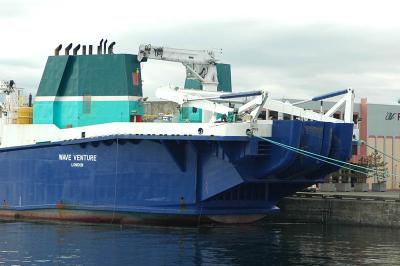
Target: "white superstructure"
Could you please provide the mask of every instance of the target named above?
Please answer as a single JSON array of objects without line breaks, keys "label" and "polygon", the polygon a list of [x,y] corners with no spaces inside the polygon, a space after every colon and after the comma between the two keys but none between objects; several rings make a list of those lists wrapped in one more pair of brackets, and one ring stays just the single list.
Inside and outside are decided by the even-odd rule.
[{"label": "white superstructure", "polygon": [[[243,100],[240,108],[236,108],[227,107],[221,103],[217,102],[225,97],[229,96],[233,97],[235,94],[223,93],[217,97],[215,93],[211,98],[210,93],[202,100],[200,91],[197,91],[197,98],[190,98],[195,96],[188,96],[185,90],[176,90],[175,93],[182,93],[181,97],[176,97],[178,103],[190,103],[191,105],[203,108],[208,108],[209,104],[213,104],[209,110],[214,110],[213,117],[215,118],[217,113],[224,114],[232,111],[236,112],[238,116],[242,120],[234,122],[226,122],[222,120],[215,120],[204,123],[168,123],[144,122],[140,123],[118,122],[72,128],[60,129],[52,124],[36,124],[24,125],[10,124],[4,125],[3,132],[1,138],[1,147],[9,147],[25,145],[32,145],[38,143],[63,141],[76,139],[101,137],[115,135],[171,136],[205,136],[226,137],[233,136],[235,137],[253,135],[265,137],[270,137],[272,133],[273,120],[265,120],[257,119],[259,114],[262,109],[266,109],[267,112],[272,110],[288,114],[297,119],[321,121],[337,123],[350,123],[345,120],[336,119],[330,116],[332,112],[328,112],[324,114],[300,108],[287,102],[282,102],[274,100],[269,100],[266,93],[261,91],[252,99],[247,101]],[[343,104],[352,104],[353,96],[353,91],[349,89],[343,98],[347,99]],[[238,96],[257,93],[257,92],[242,94],[236,94]],[[338,108],[335,104],[334,108]]]}]

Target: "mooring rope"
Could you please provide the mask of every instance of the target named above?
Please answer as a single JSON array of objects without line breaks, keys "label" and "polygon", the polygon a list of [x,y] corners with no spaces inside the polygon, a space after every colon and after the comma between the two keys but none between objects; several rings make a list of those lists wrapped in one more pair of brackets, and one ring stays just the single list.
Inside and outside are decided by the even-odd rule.
[{"label": "mooring rope", "polygon": [[364,144],[368,147],[387,157],[392,159],[397,162],[400,162],[400,160],[392,156],[387,154],[376,148],[370,145],[363,141],[363,142],[358,141],[360,142],[358,143],[362,143]]},{"label": "mooring rope", "polygon": [[[350,163],[336,159],[325,156],[308,151],[298,148],[285,144],[266,138],[258,136],[253,136],[255,137],[281,147],[298,153],[317,160],[336,166],[356,172],[363,174],[367,174],[371,171],[377,173],[381,173],[387,176],[399,177],[400,175],[392,174],[385,171],[383,171],[376,169],[366,167]],[[354,167],[365,170],[367,171],[363,171],[352,168],[353,167]],[[352,166],[348,167],[344,165]]]}]

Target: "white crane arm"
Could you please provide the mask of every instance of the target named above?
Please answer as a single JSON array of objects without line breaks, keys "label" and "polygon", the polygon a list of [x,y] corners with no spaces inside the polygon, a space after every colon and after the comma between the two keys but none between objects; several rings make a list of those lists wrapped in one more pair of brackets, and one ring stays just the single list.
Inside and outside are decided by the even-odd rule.
[{"label": "white crane arm", "polygon": [[186,78],[200,81],[202,85],[202,89],[206,91],[217,91],[218,83],[215,54],[210,50],[192,50],[172,48],[157,46],[153,46],[149,44],[145,45],[143,44],[139,46],[139,50],[137,58],[139,62],[147,61],[147,59],[151,59],[182,63],[186,69]]},{"label": "white crane arm", "polygon": [[157,46],[153,46],[149,44],[145,45],[139,45],[138,61],[140,62],[147,59],[152,59],[183,63],[184,64],[214,64],[216,61],[215,56],[213,51],[209,50],[193,50],[172,48]]}]

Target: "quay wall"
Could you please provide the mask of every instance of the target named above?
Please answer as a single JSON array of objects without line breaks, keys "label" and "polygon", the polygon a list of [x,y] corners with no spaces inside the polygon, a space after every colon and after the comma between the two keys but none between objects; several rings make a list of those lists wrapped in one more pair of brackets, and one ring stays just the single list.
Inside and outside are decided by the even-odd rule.
[{"label": "quay wall", "polygon": [[285,222],[296,222],[317,223],[338,224],[367,225],[371,226],[400,227],[400,200],[372,198],[373,199],[361,198],[348,199],[344,198],[318,197],[303,197],[296,196],[285,198],[279,202],[279,206],[281,211],[278,215],[274,217],[274,221]]}]

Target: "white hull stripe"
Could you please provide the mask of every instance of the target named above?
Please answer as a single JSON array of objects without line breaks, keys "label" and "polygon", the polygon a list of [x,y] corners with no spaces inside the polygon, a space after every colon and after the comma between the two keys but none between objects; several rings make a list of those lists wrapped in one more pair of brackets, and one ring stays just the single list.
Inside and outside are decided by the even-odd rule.
[{"label": "white hull stripe", "polygon": [[138,100],[143,97],[137,96],[60,96],[62,97],[54,96],[39,96],[35,97],[35,102],[43,102],[64,101],[70,101],[68,102],[75,101],[82,101],[86,100],[95,101],[138,101]]}]

